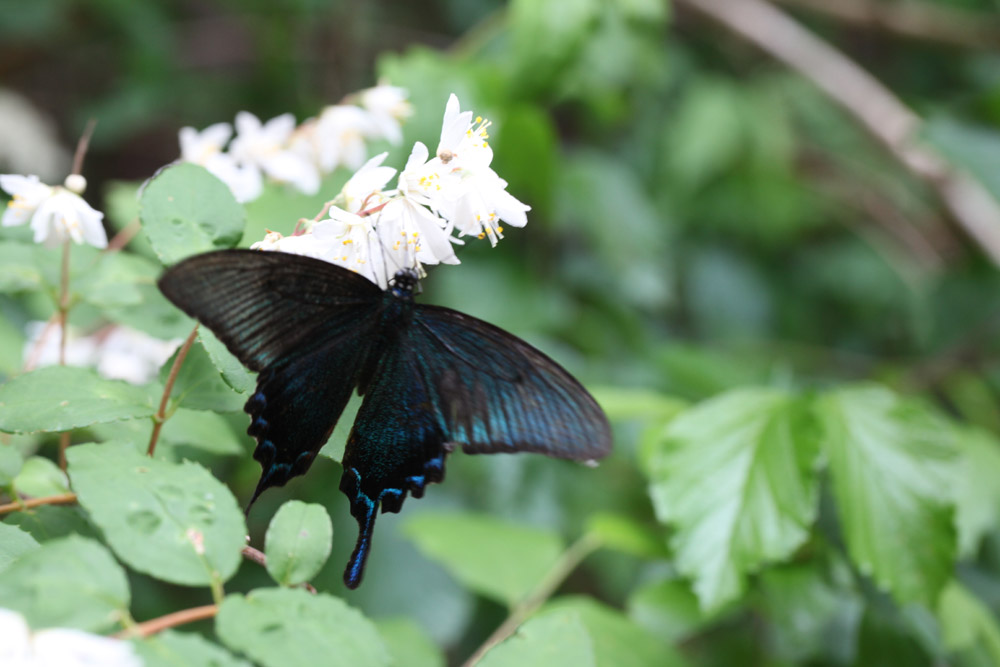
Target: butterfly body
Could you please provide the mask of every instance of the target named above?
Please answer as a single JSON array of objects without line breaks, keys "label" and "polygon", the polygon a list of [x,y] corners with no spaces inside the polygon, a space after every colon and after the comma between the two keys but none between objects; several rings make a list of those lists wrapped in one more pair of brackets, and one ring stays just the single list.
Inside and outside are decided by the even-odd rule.
[{"label": "butterfly body", "polygon": [[162,291],[175,304],[210,328],[246,366],[259,372],[257,388],[244,407],[252,418],[248,432],[259,442],[253,456],[262,464],[262,475],[251,502],[262,492],[305,472],[328,438],[355,388],[364,397],[345,447],[340,489],[350,500],[351,513],[359,523],[359,540],[345,573],[345,583],[352,588],[360,584],[378,510],[398,513],[408,493],[421,498],[427,484],[443,481],[447,454],[458,446],[470,454],[531,451],[574,460],[598,459],[610,450],[610,430],[602,411],[579,383],[544,354],[500,329],[454,310],[415,303],[417,276],[413,270],[399,271],[385,292],[358,274],[322,261],[296,255],[232,250],[191,257],[168,270],[159,282]]}]

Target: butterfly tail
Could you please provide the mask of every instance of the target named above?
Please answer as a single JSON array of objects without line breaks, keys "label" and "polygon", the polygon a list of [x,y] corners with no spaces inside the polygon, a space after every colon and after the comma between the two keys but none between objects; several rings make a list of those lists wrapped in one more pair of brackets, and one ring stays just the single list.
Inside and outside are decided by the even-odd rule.
[{"label": "butterfly tail", "polygon": [[359,526],[359,533],[357,542],[344,573],[344,584],[351,589],[355,589],[360,585],[371,546],[373,534],[379,503],[370,499],[359,487],[359,477],[356,469],[350,468],[345,471],[341,484],[341,490],[345,492],[351,500],[350,507],[351,513],[357,521]]}]

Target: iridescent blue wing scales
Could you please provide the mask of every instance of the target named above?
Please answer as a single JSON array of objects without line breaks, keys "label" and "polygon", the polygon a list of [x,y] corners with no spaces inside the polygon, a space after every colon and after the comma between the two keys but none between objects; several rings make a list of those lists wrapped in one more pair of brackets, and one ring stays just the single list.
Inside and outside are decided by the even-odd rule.
[{"label": "iridescent blue wing scales", "polygon": [[257,388],[244,408],[252,417],[248,431],[259,442],[253,456],[262,464],[262,475],[253,499],[268,487],[282,485],[290,478],[305,472],[333,429],[350,396],[370,348],[371,332],[378,324],[383,291],[363,277],[323,261],[284,253],[229,250],[195,256],[179,263],[167,271],[159,281],[160,290],[180,308],[209,328],[246,367],[259,372]]}]

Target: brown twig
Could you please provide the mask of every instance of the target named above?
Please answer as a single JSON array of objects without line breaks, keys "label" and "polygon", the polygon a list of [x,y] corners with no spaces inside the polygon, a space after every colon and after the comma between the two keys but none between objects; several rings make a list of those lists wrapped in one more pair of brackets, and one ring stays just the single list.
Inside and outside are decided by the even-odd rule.
[{"label": "brown twig", "polygon": [[72,174],[78,175],[82,173],[82,167],[84,158],[89,147],[89,143],[96,127],[97,122],[95,118],[90,118],[78,142],[74,156]]},{"label": "brown twig", "polygon": [[901,36],[969,48],[997,48],[1000,44],[1000,23],[993,14],[983,11],[979,12],[949,8],[944,5],[927,2],[882,2],[870,0],[776,0],[782,4],[803,8],[838,20],[865,28],[878,29]]},{"label": "brown twig", "polygon": [[130,242],[141,229],[141,224],[138,219],[133,219],[110,240],[104,251],[106,253],[112,253],[120,250]]},{"label": "brown twig", "polygon": [[[258,549],[248,545],[242,548],[242,555],[249,560],[265,568],[266,568],[266,555]],[[300,587],[312,594],[317,594],[317,589],[308,582],[303,582],[297,586]]]},{"label": "brown twig", "polygon": [[589,555],[601,546],[600,541],[591,535],[586,534],[568,548],[537,588],[521,602],[515,606],[507,618],[484,642],[461,667],[474,667],[488,651],[514,633],[556,590],[576,567]]},{"label": "brown twig", "polygon": [[215,603],[183,610],[162,616],[130,627],[116,634],[115,637],[123,639],[138,637],[146,638],[168,629],[193,622],[212,618],[217,615],[219,608]]},{"label": "brown twig", "polygon": [[6,504],[0,505],[0,515],[17,511],[21,511],[44,505],[56,505],[73,504],[77,502],[77,496],[73,493],[66,493],[57,495],[21,500]]},{"label": "brown twig", "polygon": [[166,410],[172,390],[181,366],[198,333],[197,323],[180,348],[172,366],[165,385],[158,411],[153,417],[154,424],[146,454],[151,457],[154,455],[155,449],[162,426],[166,419]]},{"label": "brown twig", "polygon": [[935,191],[956,222],[974,239],[996,264],[1000,264],[1000,205],[982,184],[961,170],[957,169],[928,147],[917,142],[922,120],[875,78],[844,55],[814,35],[789,16],[764,0],[677,0],[682,4],[703,13],[806,77],[850,114],[908,170]]}]

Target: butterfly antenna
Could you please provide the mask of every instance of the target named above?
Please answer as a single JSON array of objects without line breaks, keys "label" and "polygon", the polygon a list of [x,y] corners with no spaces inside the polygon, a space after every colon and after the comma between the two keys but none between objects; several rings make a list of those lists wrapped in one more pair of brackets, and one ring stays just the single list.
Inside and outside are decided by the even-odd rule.
[{"label": "butterfly antenna", "polygon": [[363,508],[364,514],[356,516],[359,526],[359,536],[354,550],[344,573],[344,584],[351,589],[355,589],[360,585],[371,546],[374,526],[378,507],[377,503],[371,503]]}]

